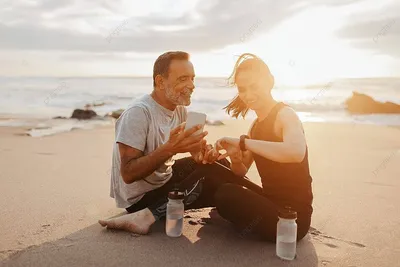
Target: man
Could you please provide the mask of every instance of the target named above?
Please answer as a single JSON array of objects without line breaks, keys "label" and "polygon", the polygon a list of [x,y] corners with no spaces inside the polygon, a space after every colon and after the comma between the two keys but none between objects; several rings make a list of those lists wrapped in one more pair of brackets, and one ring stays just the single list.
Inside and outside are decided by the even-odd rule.
[{"label": "man", "polygon": [[[205,137],[207,132],[192,136],[201,126],[196,126],[185,131],[183,126],[186,119],[186,108],[191,102],[191,96],[195,87],[194,83],[195,73],[188,53],[179,51],[163,53],[155,62],[153,72],[153,92],[137,100],[127,108],[116,122],[115,140],[113,154],[110,195],[114,198],[118,207],[127,209],[128,214],[110,220],[99,220],[100,225],[120,229],[146,235],[154,222],[165,215],[168,192],[190,175],[199,167],[196,162],[212,163],[218,156],[211,146],[205,146]],[[197,179],[187,188],[182,188],[190,192],[185,200],[185,208],[196,208],[214,206],[213,196],[218,186],[223,180],[210,174],[205,174],[205,179]],[[173,158],[176,154],[190,152],[193,156],[175,161]],[[212,174],[219,175],[214,169]],[[229,166],[226,160],[222,164]]]}]

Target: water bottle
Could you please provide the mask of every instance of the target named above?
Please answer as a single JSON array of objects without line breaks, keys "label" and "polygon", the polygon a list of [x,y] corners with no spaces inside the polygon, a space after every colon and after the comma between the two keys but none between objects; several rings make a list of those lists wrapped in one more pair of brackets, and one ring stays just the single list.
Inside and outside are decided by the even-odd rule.
[{"label": "water bottle", "polygon": [[184,197],[184,193],[182,192],[177,191],[173,191],[168,194],[168,200],[166,214],[166,234],[171,237],[177,237],[181,236],[183,228],[184,205],[183,203]]},{"label": "water bottle", "polygon": [[296,221],[297,217],[297,213],[289,208],[287,207],[280,211],[278,216],[279,220],[277,224],[276,254],[280,258],[286,260],[292,260],[295,258],[296,254],[297,229],[297,225]]}]

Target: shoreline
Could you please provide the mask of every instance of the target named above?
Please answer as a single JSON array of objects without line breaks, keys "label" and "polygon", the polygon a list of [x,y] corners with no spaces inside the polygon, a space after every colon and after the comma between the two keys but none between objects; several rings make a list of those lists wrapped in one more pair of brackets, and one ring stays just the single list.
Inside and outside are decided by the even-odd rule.
[{"label": "shoreline", "polygon": [[[0,114],[0,131],[5,132],[12,132],[12,129],[3,129],[6,128],[15,128],[19,135],[25,135],[35,137],[40,137],[52,135],[57,135],[61,133],[69,132],[77,130],[85,130],[96,129],[100,127],[112,127],[115,123],[115,119],[110,117],[101,117],[98,119],[82,120],[67,118],[59,119],[40,117],[33,117],[21,116],[13,114]],[[321,124],[344,125],[353,127],[360,126],[366,126],[387,127],[400,129],[400,124],[377,124],[364,122],[359,120],[351,121],[320,121],[316,120],[306,121],[302,120],[302,124]],[[253,118],[242,119],[228,118],[230,119],[216,120],[211,120],[211,122],[215,121],[222,122],[226,125],[226,122],[230,122],[253,121]],[[216,125],[220,127],[225,125]]]}]

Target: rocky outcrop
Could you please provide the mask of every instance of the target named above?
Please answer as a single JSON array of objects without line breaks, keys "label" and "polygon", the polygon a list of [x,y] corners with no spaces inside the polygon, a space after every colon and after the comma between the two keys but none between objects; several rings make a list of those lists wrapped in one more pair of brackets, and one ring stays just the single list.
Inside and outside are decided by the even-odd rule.
[{"label": "rocky outcrop", "polygon": [[97,115],[95,111],[89,109],[85,110],[81,109],[75,109],[72,114],[71,118],[82,120],[86,120],[91,119],[97,117]]},{"label": "rocky outcrop", "polygon": [[396,104],[392,102],[380,102],[375,100],[371,97],[365,94],[358,93],[353,91],[353,95],[345,101],[346,108],[350,113],[355,114],[365,114],[388,113],[400,113],[400,105]]},{"label": "rocky outcrop", "polygon": [[116,119],[118,119],[120,116],[124,111],[124,109],[120,109],[109,113],[104,116],[108,117],[112,117]]}]

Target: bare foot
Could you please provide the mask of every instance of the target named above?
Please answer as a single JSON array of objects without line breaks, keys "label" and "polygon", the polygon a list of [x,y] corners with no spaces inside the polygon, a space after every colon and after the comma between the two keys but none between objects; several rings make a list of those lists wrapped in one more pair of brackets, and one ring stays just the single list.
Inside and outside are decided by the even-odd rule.
[{"label": "bare foot", "polygon": [[123,230],[139,234],[143,234],[143,235],[148,233],[151,225],[155,222],[155,218],[151,212],[148,208],[141,210],[134,213],[123,215],[119,217],[106,220],[99,220],[99,223],[104,227],[115,229]]}]

